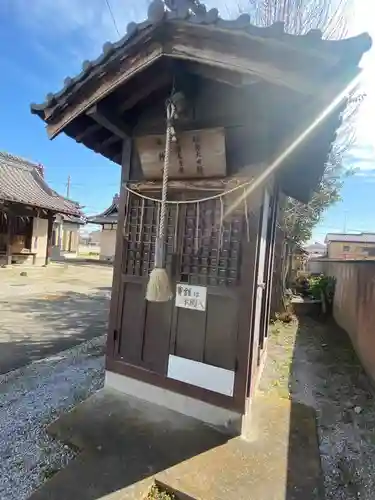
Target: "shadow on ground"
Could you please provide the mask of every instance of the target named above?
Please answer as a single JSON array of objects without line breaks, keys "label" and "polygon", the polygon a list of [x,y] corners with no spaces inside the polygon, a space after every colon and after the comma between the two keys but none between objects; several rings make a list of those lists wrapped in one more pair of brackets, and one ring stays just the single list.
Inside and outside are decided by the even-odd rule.
[{"label": "shadow on ground", "polygon": [[64,266],[75,266],[82,267],[91,266],[97,266],[113,268],[113,262],[91,258],[78,257],[76,258],[67,258],[64,260],[53,260],[54,263]]},{"label": "shadow on ground", "polygon": [[303,474],[307,462],[297,463],[295,457],[300,457],[300,451],[306,444],[297,438],[301,433],[301,419],[300,410],[301,404],[311,408],[316,412],[317,426],[325,492],[325,499],[330,500],[354,500],[360,498],[364,500],[372,500],[375,485],[375,415],[373,391],[368,379],[355,353],[347,334],[330,319],[316,320],[302,315],[299,321],[289,325],[278,323],[272,326],[269,342],[269,355],[266,369],[261,384],[261,391],[291,400],[290,431],[288,459],[288,479],[287,500],[295,498],[295,474]]},{"label": "shadow on ground", "polygon": [[110,294],[110,287],[97,288],[89,294],[72,292],[58,292],[35,297],[21,297],[16,300],[2,301],[1,305],[0,334],[0,374],[23,366],[33,361],[38,360],[106,333]]},{"label": "shadow on ground", "polygon": [[49,432],[60,440],[83,450],[81,454],[40,489],[33,494],[30,500],[64,500],[68,498],[78,498],[82,500],[107,500],[145,499],[149,488],[154,482],[153,475],[217,447],[225,443],[228,437],[198,421],[156,405],[147,403],[131,397],[125,398],[117,392],[108,390],[100,391],[50,426]]}]

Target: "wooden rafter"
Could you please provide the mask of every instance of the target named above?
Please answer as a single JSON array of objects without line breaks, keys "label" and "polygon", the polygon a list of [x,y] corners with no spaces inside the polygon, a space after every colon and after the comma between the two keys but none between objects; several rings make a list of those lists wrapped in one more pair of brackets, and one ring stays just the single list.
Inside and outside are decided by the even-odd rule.
[{"label": "wooden rafter", "polygon": [[96,82],[96,89],[89,95],[83,97],[81,101],[73,108],[69,107],[61,113],[57,119],[47,125],[47,131],[50,138],[54,138],[68,126],[73,120],[96,104],[96,103],[112,93],[118,87],[124,83],[138,72],[148,67],[162,56],[162,47],[155,45],[132,57],[128,57],[123,60],[117,69],[116,73],[110,79],[106,74],[106,78],[100,79]]},{"label": "wooden rafter", "polygon": [[121,114],[128,110],[132,108],[139,102],[143,100],[156,91],[160,88],[168,84],[171,80],[171,75],[167,71],[163,71],[158,75],[149,80],[149,82],[145,82],[138,86],[137,90],[131,93],[132,94],[122,101],[119,107],[119,114]]},{"label": "wooden rafter", "polygon": [[94,120],[101,126],[109,131],[116,136],[121,139],[126,139],[131,133],[130,127],[119,118],[108,111],[104,106],[105,105],[96,104],[88,109],[86,113],[89,116]]},{"label": "wooden rafter", "polygon": [[101,126],[97,123],[93,123],[93,124],[82,130],[82,132],[78,133],[75,137],[76,142],[80,143],[81,142],[88,137],[93,134],[97,132],[101,129]]}]

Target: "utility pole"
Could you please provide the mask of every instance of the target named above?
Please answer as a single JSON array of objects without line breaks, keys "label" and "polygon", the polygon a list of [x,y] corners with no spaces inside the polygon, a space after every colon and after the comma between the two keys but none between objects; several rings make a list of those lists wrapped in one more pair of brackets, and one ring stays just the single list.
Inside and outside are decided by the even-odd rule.
[{"label": "utility pole", "polygon": [[67,183],[66,187],[67,186],[66,196],[69,200],[70,196],[70,191],[71,181],[71,177],[72,176],[68,175]]}]

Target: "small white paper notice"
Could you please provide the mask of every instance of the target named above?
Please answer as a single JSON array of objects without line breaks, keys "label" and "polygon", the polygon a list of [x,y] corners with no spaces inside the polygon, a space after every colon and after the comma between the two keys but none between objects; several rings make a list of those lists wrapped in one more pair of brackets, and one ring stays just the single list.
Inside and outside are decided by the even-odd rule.
[{"label": "small white paper notice", "polygon": [[207,288],[201,286],[189,285],[181,283],[178,283],[176,287],[176,299],[175,303],[176,307],[178,307],[195,310],[202,311],[206,311],[207,293]]}]

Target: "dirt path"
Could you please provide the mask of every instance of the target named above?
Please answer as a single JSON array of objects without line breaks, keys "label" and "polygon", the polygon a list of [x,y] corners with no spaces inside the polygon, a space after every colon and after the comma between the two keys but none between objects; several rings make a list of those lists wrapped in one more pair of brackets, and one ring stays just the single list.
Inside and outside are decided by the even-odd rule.
[{"label": "dirt path", "polygon": [[278,322],[272,326],[270,340],[268,345],[269,353],[267,363],[260,387],[261,391],[270,394],[274,393],[281,397],[290,398],[315,408],[317,412],[321,455],[325,482],[326,498],[330,500],[373,500],[375,496],[375,411],[373,392],[345,333],[332,323],[323,324],[309,318],[287,325]]},{"label": "dirt path", "polygon": [[0,269],[0,374],[13,370],[36,360],[79,344],[85,341],[106,333],[112,278],[112,268],[103,266],[53,265],[48,268],[34,268],[26,270],[26,276],[21,276],[25,268]]}]

